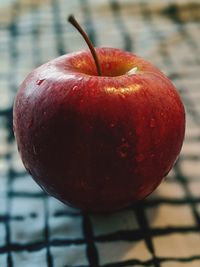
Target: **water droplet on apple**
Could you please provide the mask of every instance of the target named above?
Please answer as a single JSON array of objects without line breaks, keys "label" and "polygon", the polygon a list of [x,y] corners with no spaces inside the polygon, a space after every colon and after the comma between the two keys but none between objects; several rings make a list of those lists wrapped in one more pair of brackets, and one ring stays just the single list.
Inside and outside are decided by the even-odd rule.
[{"label": "water droplet on apple", "polygon": [[79,81],[83,80],[83,77],[80,77],[76,79]]},{"label": "water droplet on apple", "polygon": [[155,128],[156,124],[155,119],[153,118],[151,118],[150,122],[150,126],[151,128]]},{"label": "water droplet on apple", "polygon": [[[129,144],[126,142],[127,143],[122,143],[117,149],[117,151],[118,155],[122,158],[126,158],[128,155]],[[126,139],[121,138],[124,140]]]},{"label": "water droplet on apple", "polygon": [[71,89],[74,91],[79,87],[77,86],[75,86]]},{"label": "water droplet on apple", "polygon": [[118,154],[119,154],[121,158],[126,158],[127,157],[127,153],[122,151],[119,151]]},{"label": "water droplet on apple", "polygon": [[144,161],[145,158],[143,154],[138,154],[135,158],[137,162],[140,162]]},{"label": "water droplet on apple", "polygon": [[37,85],[41,85],[43,83],[45,79],[38,79],[36,82]]}]

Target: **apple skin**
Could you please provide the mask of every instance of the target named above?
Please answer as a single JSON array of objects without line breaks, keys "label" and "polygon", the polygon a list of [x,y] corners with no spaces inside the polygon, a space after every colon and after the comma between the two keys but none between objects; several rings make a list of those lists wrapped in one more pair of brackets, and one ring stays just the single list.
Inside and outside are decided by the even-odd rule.
[{"label": "apple skin", "polygon": [[[149,62],[131,53],[112,48],[97,48],[96,51],[100,60],[102,76],[97,76],[96,69],[92,56],[88,50],[61,56],[41,66],[30,73],[22,84],[17,94],[14,105],[14,130],[20,154],[25,167],[39,185],[48,193],[65,203],[86,211],[99,212],[113,211],[127,206],[146,197],[157,187],[172,167],[181,149],[185,131],[185,114],[183,105],[175,88],[168,78]],[[129,69],[138,68],[136,73],[128,74]]]}]

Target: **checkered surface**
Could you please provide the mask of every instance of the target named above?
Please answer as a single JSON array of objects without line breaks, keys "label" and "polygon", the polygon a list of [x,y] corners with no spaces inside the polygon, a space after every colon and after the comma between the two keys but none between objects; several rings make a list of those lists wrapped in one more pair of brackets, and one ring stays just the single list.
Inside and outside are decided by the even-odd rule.
[{"label": "checkered surface", "polygon": [[[59,0],[0,0],[0,267],[7,267],[90,267],[122,267],[139,266],[162,267],[200,267],[200,261],[200,87],[200,43],[200,0],[192,1],[179,0],[175,1],[109,0],[75,0],[71,1]],[[133,51],[151,61],[166,73],[173,81],[180,92],[185,105],[187,116],[187,124],[185,142],[179,159],[167,178],[150,197],[138,205],[116,213],[107,215],[89,215],[65,206],[56,200],[43,193],[24,169],[18,155],[12,129],[12,108],[13,100],[19,85],[28,73],[37,66],[53,58],[65,53],[82,49],[84,45],[79,35],[66,21],[66,16],[70,13],[74,13],[80,22],[85,28],[96,46],[111,46]]]}]

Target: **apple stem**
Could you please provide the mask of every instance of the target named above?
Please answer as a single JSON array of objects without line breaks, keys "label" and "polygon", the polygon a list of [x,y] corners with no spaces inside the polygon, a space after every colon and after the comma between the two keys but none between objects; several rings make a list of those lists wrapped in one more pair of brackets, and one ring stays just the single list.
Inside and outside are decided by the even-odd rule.
[{"label": "apple stem", "polygon": [[68,18],[68,22],[70,22],[80,33],[86,42],[90,50],[92,55],[95,62],[96,67],[98,75],[101,76],[102,76],[102,74],[99,61],[97,54],[93,45],[87,34],[82,28],[79,23],[78,23],[73,15],[70,15]]}]

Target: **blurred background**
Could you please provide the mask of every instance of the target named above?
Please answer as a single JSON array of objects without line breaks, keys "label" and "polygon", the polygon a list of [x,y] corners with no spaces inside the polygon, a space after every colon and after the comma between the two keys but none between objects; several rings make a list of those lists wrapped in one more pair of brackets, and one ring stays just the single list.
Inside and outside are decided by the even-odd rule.
[{"label": "blurred background", "polygon": [[[200,74],[200,0],[168,0],[164,1],[154,0],[72,0],[0,0],[0,267],[19,267],[53,267],[90,267],[157,266],[166,267],[200,267],[200,262]],[[88,215],[67,207],[43,193],[26,172],[18,155],[12,129],[12,107],[14,98],[20,84],[29,72],[39,65],[68,52],[77,51],[86,47],[80,36],[66,20],[67,15],[73,13],[84,28],[95,45],[102,46],[116,47],[133,52],[149,60],[171,78],[180,93],[186,109],[187,125],[184,145],[179,159],[167,178],[153,194],[137,206],[105,216]]]}]

